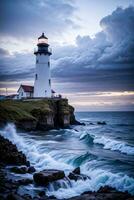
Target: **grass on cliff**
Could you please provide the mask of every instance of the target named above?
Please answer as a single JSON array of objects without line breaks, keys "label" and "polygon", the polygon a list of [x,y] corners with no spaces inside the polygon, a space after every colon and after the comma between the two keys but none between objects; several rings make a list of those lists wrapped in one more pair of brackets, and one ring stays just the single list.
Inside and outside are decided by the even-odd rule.
[{"label": "grass on cliff", "polygon": [[45,100],[33,101],[24,101],[6,100],[2,100],[4,101],[0,101],[0,121],[11,121],[15,122],[21,120],[27,119],[32,120],[36,120],[36,118],[30,113],[34,110],[39,110],[39,109],[45,114],[53,112],[52,108],[53,104],[54,103],[49,100]]},{"label": "grass on cliff", "polygon": [[66,99],[62,99],[57,101],[52,99],[42,99],[44,100],[31,101],[33,100],[26,101],[18,100],[20,101],[12,100],[6,100],[0,101],[0,122],[17,122],[23,120],[38,120],[38,117],[42,115],[47,115],[55,113],[57,109],[57,102],[58,104],[58,112],[62,115],[67,115],[71,113],[72,108],[69,104],[68,106],[68,102]]}]

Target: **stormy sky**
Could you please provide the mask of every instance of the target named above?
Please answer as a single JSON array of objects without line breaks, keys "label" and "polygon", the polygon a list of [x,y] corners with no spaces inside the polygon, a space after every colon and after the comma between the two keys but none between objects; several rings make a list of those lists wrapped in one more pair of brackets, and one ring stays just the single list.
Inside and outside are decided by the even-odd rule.
[{"label": "stormy sky", "polygon": [[4,95],[7,87],[9,93],[15,93],[21,83],[33,85],[35,65],[35,58],[33,50],[37,43],[37,38],[44,31],[49,40],[53,53],[51,60],[52,88],[57,92],[68,98],[70,103],[75,106],[76,110],[84,111],[107,110],[134,110],[134,0],[93,0],[32,0],[1,0],[0,3],[0,61],[0,93]]}]

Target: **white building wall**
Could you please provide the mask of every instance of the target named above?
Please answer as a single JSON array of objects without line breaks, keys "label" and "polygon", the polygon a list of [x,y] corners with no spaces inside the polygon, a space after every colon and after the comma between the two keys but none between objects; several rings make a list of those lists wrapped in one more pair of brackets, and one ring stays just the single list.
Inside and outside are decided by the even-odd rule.
[{"label": "white building wall", "polygon": [[26,98],[30,97],[31,99],[33,97],[33,93],[29,92],[25,92],[21,86],[18,92],[18,99]]},{"label": "white building wall", "polygon": [[18,98],[20,99],[28,97],[27,96],[22,87],[21,86],[18,92]]},{"label": "white building wall", "polygon": [[34,92],[34,97],[51,97],[51,81],[50,72],[49,55],[39,54],[37,54],[36,57],[36,66],[35,75]]}]

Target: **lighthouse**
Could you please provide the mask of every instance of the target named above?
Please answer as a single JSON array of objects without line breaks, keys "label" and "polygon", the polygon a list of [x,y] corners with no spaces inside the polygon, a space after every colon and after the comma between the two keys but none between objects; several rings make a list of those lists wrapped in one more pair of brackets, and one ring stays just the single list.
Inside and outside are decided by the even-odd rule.
[{"label": "lighthouse", "polygon": [[51,83],[50,66],[50,55],[52,54],[49,48],[48,39],[44,34],[43,32],[42,34],[38,39],[37,50],[34,51],[34,53],[36,57],[36,65],[35,74],[34,91],[34,97],[51,97]]}]

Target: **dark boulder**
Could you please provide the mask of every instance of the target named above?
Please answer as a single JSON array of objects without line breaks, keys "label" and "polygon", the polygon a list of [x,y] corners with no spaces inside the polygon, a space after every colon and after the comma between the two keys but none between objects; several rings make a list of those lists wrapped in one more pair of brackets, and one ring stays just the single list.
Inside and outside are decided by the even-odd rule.
[{"label": "dark boulder", "polygon": [[98,121],[97,124],[100,125],[106,125],[106,122],[104,121],[102,122]]},{"label": "dark boulder", "polygon": [[79,176],[75,174],[71,172],[72,173],[69,173],[68,177],[69,179],[77,181],[79,177],[77,177]]},{"label": "dark boulder", "polygon": [[27,163],[26,156],[20,151],[18,151],[16,145],[12,144],[9,140],[4,138],[5,137],[0,136],[0,162],[2,163],[16,165],[25,165]]},{"label": "dark boulder", "polygon": [[34,173],[36,171],[34,167],[32,166],[28,168],[28,173]]},{"label": "dark boulder", "polygon": [[11,172],[18,174],[24,174],[28,172],[28,171],[27,167],[23,166],[25,167],[13,167],[11,168]]},{"label": "dark boulder", "polygon": [[98,191],[98,193],[103,193],[116,192],[116,189],[109,186],[106,186],[102,187],[102,185]]},{"label": "dark boulder", "polygon": [[64,171],[60,170],[50,169],[46,170],[44,170],[40,172],[36,173],[33,175],[34,181],[36,184],[41,185],[46,185],[50,182],[51,182],[61,179],[65,177]]},{"label": "dark boulder", "polygon": [[80,125],[85,126],[85,123],[84,122],[80,122],[76,120],[73,122],[73,125]]},{"label": "dark boulder", "polygon": [[24,200],[24,198],[19,195],[14,193],[11,193],[7,195],[6,200]]},{"label": "dark boulder", "polygon": [[28,167],[30,167],[30,162],[28,160],[26,163],[27,168]]},{"label": "dark boulder", "polygon": [[37,194],[41,197],[44,197],[46,195],[45,192],[46,191],[41,191]]},{"label": "dark boulder", "polygon": [[80,174],[80,167],[75,168],[72,172],[70,172],[68,176],[69,178],[69,179],[77,181],[79,178],[78,174],[79,176]]},{"label": "dark boulder", "polygon": [[68,177],[69,179],[77,181],[78,180],[86,180],[91,178],[86,175],[82,174],[79,175],[71,172],[72,173],[69,173]]},{"label": "dark boulder", "polygon": [[25,178],[27,179],[22,179],[17,181],[18,184],[21,185],[26,185],[34,183],[33,182],[33,180],[31,179]]},{"label": "dark boulder", "polygon": [[75,175],[76,174],[80,175],[80,167],[76,167],[78,168],[76,168],[72,171]]},{"label": "dark boulder", "polygon": [[80,173],[80,167],[77,167],[77,168],[73,170],[73,171],[69,173],[68,177],[69,179],[74,180],[76,181],[81,179],[82,180],[90,179],[91,178],[86,175]]}]

